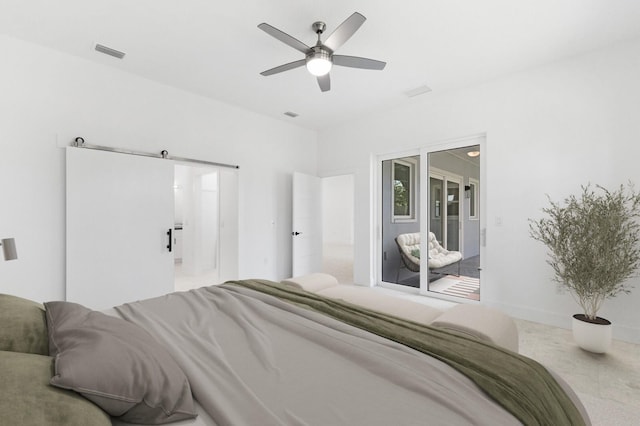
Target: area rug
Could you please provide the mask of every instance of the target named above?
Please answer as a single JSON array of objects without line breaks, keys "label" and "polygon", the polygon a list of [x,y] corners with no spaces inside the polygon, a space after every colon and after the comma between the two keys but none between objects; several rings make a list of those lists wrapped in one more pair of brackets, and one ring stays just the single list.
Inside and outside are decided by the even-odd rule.
[{"label": "area rug", "polygon": [[479,300],[480,284],[478,278],[475,278],[463,276],[455,277],[457,276],[446,276],[429,286],[429,290],[436,292],[453,296],[465,298],[473,300]]}]

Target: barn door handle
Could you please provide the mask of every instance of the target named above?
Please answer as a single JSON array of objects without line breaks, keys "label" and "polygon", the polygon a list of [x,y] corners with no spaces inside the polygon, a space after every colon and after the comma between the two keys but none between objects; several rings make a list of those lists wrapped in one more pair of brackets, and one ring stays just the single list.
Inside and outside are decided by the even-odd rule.
[{"label": "barn door handle", "polygon": [[167,246],[166,246],[169,252],[172,252],[172,245],[173,241],[172,234],[173,229],[171,228],[169,228],[168,232],[167,230],[168,242],[169,242]]}]

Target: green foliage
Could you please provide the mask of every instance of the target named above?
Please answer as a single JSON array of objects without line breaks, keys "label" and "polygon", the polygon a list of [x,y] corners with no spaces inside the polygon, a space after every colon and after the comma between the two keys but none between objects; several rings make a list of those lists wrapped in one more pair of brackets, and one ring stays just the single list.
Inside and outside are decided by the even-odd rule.
[{"label": "green foliage", "polygon": [[409,202],[410,196],[409,191],[402,182],[396,180],[393,187],[394,193],[394,215],[401,215],[405,216],[409,215]]},{"label": "green foliage", "polygon": [[598,194],[588,185],[582,187],[582,194],[578,197],[572,195],[565,199],[563,205],[552,201],[549,197],[550,206],[542,210],[547,217],[537,220],[529,219],[531,237],[545,244],[549,250],[547,262],[555,272],[554,280],[567,288],[576,299],[589,319],[595,319],[598,311],[605,299],[624,293],[629,293],[632,287],[628,280],[635,275],[640,263],[640,250],[638,246],[640,227],[638,220],[640,216],[640,195],[630,183],[626,189],[622,184],[617,190],[611,192],[597,185]]}]

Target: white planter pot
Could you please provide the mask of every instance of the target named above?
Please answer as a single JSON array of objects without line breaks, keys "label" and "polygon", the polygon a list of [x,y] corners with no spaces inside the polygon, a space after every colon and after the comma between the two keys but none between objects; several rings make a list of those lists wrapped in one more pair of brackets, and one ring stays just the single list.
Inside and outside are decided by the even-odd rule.
[{"label": "white planter pot", "polygon": [[611,348],[612,334],[612,325],[608,320],[598,317],[597,318],[602,320],[603,324],[589,322],[579,319],[579,318],[584,316],[581,314],[577,314],[573,316],[572,322],[573,336],[576,343],[583,349],[595,353],[605,353]]}]

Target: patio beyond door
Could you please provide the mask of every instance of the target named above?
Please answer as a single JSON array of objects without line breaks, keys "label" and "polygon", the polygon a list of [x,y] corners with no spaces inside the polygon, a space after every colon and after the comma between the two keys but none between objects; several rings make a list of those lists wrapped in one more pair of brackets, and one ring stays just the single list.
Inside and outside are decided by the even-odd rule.
[{"label": "patio beyond door", "polygon": [[[381,184],[380,243],[381,283],[390,287],[399,286],[419,289],[420,293],[479,299],[480,243],[480,143],[461,147],[429,152],[381,160],[380,167]],[[448,259],[460,258],[460,261],[437,262],[433,254],[428,251],[434,248],[453,253]],[[435,238],[430,246],[428,239],[431,232]]]}]

